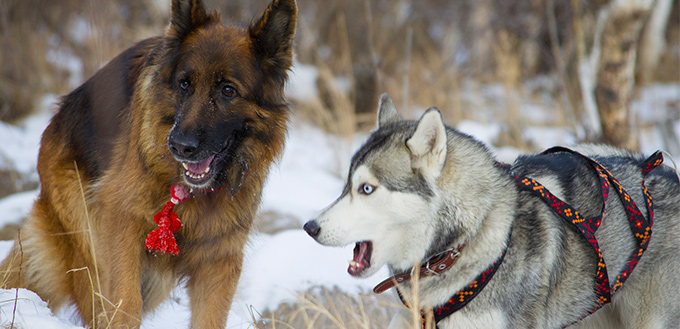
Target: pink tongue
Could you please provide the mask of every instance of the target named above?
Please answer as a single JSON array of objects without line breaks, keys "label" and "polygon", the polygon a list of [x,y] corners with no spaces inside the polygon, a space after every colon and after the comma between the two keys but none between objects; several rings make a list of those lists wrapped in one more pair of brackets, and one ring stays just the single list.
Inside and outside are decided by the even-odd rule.
[{"label": "pink tongue", "polygon": [[370,242],[366,241],[356,243],[354,250],[353,257],[353,261],[356,262],[354,265],[350,264],[348,271],[351,275],[356,275],[358,274],[370,266]]},{"label": "pink tongue", "polygon": [[357,262],[357,263],[361,263],[363,261],[366,254],[367,248],[367,243],[365,242],[360,242],[358,243],[357,243],[354,249],[354,256],[353,260]]},{"label": "pink tongue", "polygon": [[195,174],[201,174],[205,172],[206,168],[208,168],[212,161],[214,157],[214,155],[203,161],[199,162],[195,162],[187,163],[187,167],[189,171]]}]

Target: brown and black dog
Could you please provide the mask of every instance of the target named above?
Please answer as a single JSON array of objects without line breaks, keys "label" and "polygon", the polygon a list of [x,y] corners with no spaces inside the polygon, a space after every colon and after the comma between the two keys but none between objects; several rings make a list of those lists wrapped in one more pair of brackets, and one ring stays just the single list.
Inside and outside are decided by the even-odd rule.
[{"label": "brown and black dog", "polygon": [[[41,186],[40,194],[13,250],[0,266],[10,287],[24,287],[36,292],[54,308],[72,301],[87,325],[100,328],[140,327],[142,315],[158,306],[180,280],[185,279],[190,300],[192,328],[224,328],[242,267],[243,251],[270,166],[283,152],[289,109],[282,90],[293,60],[292,45],[296,24],[297,8],[294,0],[274,0],[259,19],[247,28],[224,26],[218,13],[207,11],[201,0],[173,0],[170,23],[166,35],[141,41],[112,60],[85,83],[63,98],[60,108],[43,134],[38,163]],[[192,191],[189,198],[173,208],[183,225],[174,235],[180,252],[176,256],[145,250],[145,238],[159,226],[153,219],[171,197],[171,186],[181,186]]]}]

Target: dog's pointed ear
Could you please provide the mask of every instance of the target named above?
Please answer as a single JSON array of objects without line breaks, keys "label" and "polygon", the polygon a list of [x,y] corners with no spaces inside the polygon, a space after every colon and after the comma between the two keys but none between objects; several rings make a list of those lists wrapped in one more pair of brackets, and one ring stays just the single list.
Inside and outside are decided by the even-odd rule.
[{"label": "dog's pointed ear", "polygon": [[446,160],[447,150],[447,135],[440,111],[434,107],[427,110],[423,115],[419,121],[413,136],[406,141],[406,145],[411,153],[412,169],[419,170],[425,175],[434,178],[439,176]]},{"label": "dog's pointed ear", "polygon": [[221,19],[217,12],[208,12],[205,7],[202,0],[172,0],[171,7],[171,21],[166,33],[166,37],[169,47],[172,48],[179,46],[191,32],[198,28],[210,23],[219,22]]},{"label": "dog's pointed ear", "polygon": [[293,57],[292,47],[296,28],[297,7],[295,0],[273,0],[261,17],[249,27],[249,33],[255,54],[259,62],[265,73],[273,77],[282,84],[285,80],[287,76],[287,72],[292,65]]},{"label": "dog's pointed ear", "polygon": [[378,127],[384,126],[389,123],[396,122],[404,120],[403,119],[397,110],[391,97],[387,93],[383,93],[381,97],[379,102],[378,117]]}]

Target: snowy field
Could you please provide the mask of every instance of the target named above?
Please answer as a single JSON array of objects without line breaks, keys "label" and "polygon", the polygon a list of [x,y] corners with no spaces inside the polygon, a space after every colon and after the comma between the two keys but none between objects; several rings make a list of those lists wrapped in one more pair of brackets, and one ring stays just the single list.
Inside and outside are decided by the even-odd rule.
[{"label": "snowy field", "polygon": [[[341,248],[329,248],[318,245],[300,229],[303,223],[336,198],[341,192],[350,157],[366,136],[358,134],[353,142],[326,134],[298,118],[293,117],[284,156],[271,172],[265,191],[261,211],[276,213],[297,220],[300,228],[287,230],[271,235],[253,232],[247,249],[244,268],[226,328],[249,328],[253,318],[266,309],[274,309],[284,301],[294,301],[296,294],[315,286],[337,287],[348,293],[367,291],[388,275],[385,269],[368,279],[355,279],[346,274],[347,260],[352,258],[352,246]],[[0,168],[9,166],[26,175],[34,175],[40,136],[50,117],[56,99],[48,97],[44,103],[45,110],[16,126],[0,123]],[[65,308],[53,314],[36,294],[25,290],[0,290],[0,327],[8,327],[11,323],[20,328],[81,328],[72,308]],[[172,297],[154,313],[144,318],[142,328],[187,328],[190,315],[187,296],[183,288],[179,287],[173,293]],[[37,190],[13,195],[0,200],[0,228],[8,223],[18,223],[28,212]],[[660,98],[680,100],[680,85],[665,85],[645,92],[634,108],[639,116],[651,118],[658,114],[653,103]],[[537,147],[556,145],[572,145],[575,139],[567,130],[547,130],[537,127],[526,130],[525,138],[534,141]],[[289,96],[298,99],[314,93],[314,69],[298,66],[292,81]],[[481,124],[467,121],[459,124],[458,128],[488,143],[494,142],[500,130],[496,124]],[[655,131],[647,131],[642,135],[643,151],[647,153],[662,147],[661,139]],[[502,161],[510,161],[518,154],[517,150],[505,147],[496,151]],[[12,243],[0,241],[0,257],[5,257]],[[676,122],[673,129],[680,135],[680,122]],[[406,117],[415,118],[417,113]]]}]

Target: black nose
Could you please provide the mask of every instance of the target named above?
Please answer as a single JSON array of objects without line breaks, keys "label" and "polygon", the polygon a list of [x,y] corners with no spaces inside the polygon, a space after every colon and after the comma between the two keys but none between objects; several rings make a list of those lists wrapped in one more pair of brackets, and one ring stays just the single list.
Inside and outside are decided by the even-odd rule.
[{"label": "black nose", "polygon": [[197,138],[193,136],[189,136],[181,134],[175,134],[170,136],[169,141],[169,146],[172,153],[176,156],[184,158],[189,158],[196,153],[197,148],[199,143]]},{"label": "black nose", "polygon": [[311,220],[304,224],[303,228],[311,237],[316,238],[319,234],[320,230],[319,226],[315,220]]}]

